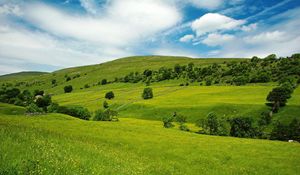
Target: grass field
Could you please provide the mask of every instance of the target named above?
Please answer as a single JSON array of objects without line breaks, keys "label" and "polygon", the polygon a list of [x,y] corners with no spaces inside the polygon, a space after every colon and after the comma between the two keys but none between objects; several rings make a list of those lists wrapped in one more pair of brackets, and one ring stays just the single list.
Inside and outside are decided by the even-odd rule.
[{"label": "grass field", "polygon": [[245,139],[225,137],[208,136],[185,132],[174,129],[164,129],[161,122],[128,118],[123,118],[118,122],[101,122],[85,121],[59,114],[52,114],[37,116],[24,116],[22,108],[4,104],[0,104],[0,174],[13,174],[17,173],[26,174],[164,174],[273,174],[298,174],[300,170],[300,145],[296,143],[251,139]]}]

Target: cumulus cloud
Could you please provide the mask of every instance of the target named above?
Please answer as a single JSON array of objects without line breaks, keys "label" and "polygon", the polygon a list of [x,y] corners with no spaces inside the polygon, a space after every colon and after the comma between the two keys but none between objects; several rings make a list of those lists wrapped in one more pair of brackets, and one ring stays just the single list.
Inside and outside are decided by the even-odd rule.
[{"label": "cumulus cloud", "polygon": [[234,40],[236,36],[227,34],[222,35],[217,33],[212,33],[208,35],[207,38],[206,38],[201,42],[209,46],[214,46],[221,45]]},{"label": "cumulus cloud", "polygon": [[179,41],[182,42],[189,42],[193,40],[194,39],[194,35],[189,35],[191,34],[187,35],[186,35],[180,38]]},{"label": "cumulus cloud", "polygon": [[243,20],[238,20],[216,13],[208,13],[193,21],[193,22],[191,26],[192,30],[196,33],[197,36],[201,36],[206,34],[209,33],[218,31],[223,30],[231,30],[238,29],[239,27],[245,23],[245,21]]}]

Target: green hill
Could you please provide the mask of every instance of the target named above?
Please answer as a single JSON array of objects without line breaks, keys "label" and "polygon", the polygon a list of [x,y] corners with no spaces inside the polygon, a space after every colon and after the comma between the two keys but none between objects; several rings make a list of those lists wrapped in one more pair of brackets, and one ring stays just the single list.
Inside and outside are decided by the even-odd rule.
[{"label": "green hill", "polygon": [[[267,83],[249,84],[245,86],[233,86],[226,84],[218,84],[211,86],[199,86],[199,82],[190,83],[189,86],[180,86],[178,84],[188,82],[182,78],[151,83],[154,93],[154,98],[150,100],[144,100],[140,97],[146,83],[120,83],[120,82],[104,85],[97,84],[104,78],[111,82],[117,77],[123,77],[131,72],[142,72],[147,69],[157,70],[161,67],[173,68],[175,64],[186,65],[191,62],[198,66],[208,66],[214,64],[225,66],[225,64],[234,62],[238,63],[250,59],[233,59],[223,58],[195,59],[184,57],[152,56],[140,56],[119,59],[105,63],[94,65],[69,68],[56,71],[52,73],[40,75],[33,77],[24,76],[22,79],[12,76],[4,81],[1,80],[2,83],[9,82],[15,84],[19,84],[18,88],[33,90],[37,89],[44,90],[48,93],[53,94],[53,100],[62,105],[76,106],[77,105],[86,107],[92,112],[102,107],[105,93],[112,90],[114,91],[116,97],[108,102],[111,107],[119,111],[120,117],[131,117],[135,118],[161,120],[162,117],[169,116],[176,112],[180,113],[188,117],[188,121],[192,122],[205,117],[210,112],[215,112],[220,117],[227,117],[244,116],[256,118],[264,111],[269,110],[265,103],[267,94],[278,84],[273,82]],[[299,99],[300,93],[298,88],[295,92],[285,108],[277,114],[275,114],[274,120],[289,121],[293,118],[297,117],[300,112],[300,102],[294,99]],[[74,90],[71,94],[64,94],[63,87],[67,85],[72,85]],[[58,85],[54,86],[50,82],[55,79]],[[71,81],[66,81],[66,77],[70,77]],[[84,88],[85,84],[91,88]]]}]

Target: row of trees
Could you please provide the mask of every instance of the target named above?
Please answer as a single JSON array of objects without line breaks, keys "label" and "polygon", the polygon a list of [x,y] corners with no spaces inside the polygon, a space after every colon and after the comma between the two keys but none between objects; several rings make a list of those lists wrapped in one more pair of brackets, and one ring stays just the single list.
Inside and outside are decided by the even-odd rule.
[{"label": "row of trees", "polygon": [[[296,119],[292,120],[289,124],[285,124],[277,121],[272,128],[273,128],[271,132],[266,132],[264,131],[269,124],[271,124],[271,118],[264,111],[261,115],[260,119],[256,121],[252,118],[248,117],[220,118],[213,112],[208,114],[206,119],[201,119],[196,122],[196,126],[202,128],[196,133],[203,134],[225,136],[239,137],[246,138],[259,138],[275,140],[281,140],[285,141],[290,140],[295,140],[300,142],[300,121]],[[179,129],[185,131],[190,131],[186,124],[187,119],[186,117],[175,112],[173,116],[165,117],[162,120],[164,128],[170,128],[174,127],[176,122],[179,126]]]},{"label": "row of trees", "polygon": [[142,73],[138,72],[132,72],[125,76],[120,78],[116,78],[115,82],[135,83],[140,82],[144,82],[148,85],[152,82],[156,82],[173,79],[178,79],[182,78],[189,82],[204,82],[205,85],[209,85],[223,83],[228,84],[239,85],[243,85],[247,83],[264,83],[272,81],[278,81],[282,79],[287,76],[300,76],[300,54],[295,54],[290,57],[283,58],[279,58],[274,54],[272,54],[263,59],[257,57],[253,57],[252,59],[239,62],[225,62],[221,64],[214,64],[206,66],[195,66],[192,62],[187,65],[182,65],[176,64],[173,69],[171,68],[162,67],[157,70],[146,69]]}]

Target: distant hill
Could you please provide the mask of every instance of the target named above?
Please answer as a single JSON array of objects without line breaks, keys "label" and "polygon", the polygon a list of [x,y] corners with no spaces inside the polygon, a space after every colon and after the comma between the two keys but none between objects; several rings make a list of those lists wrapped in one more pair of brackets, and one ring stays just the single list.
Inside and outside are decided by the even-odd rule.
[{"label": "distant hill", "polygon": [[21,71],[23,72],[12,73],[10,74],[0,75],[0,81],[5,80],[17,79],[21,79],[31,77],[29,78],[33,77],[40,76],[40,75],[49,74],[48,72],[30,71]]}]

